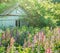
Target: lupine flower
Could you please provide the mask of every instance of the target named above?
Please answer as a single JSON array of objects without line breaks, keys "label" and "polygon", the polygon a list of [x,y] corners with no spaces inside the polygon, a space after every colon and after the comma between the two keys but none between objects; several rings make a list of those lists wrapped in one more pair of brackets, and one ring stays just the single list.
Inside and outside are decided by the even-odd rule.
[{"label": "lupine flower", "polygon": [[28,41],[28,47],[31,47],[32,45],[30,41]]},{"label": "lupine flower", "polygon": [[60,34],[60,28],[58,29],[59,31]]},{"label": "lupine flower", "polygon": [[25,48],[27,44],[26,40],[25,38],[23,47]]},{"label": "lupine flower", "polygon": [[43,32],[39,32],[39,42],[41,40],[43,43],[45,36]]},{"label": "lupine flower", "polygon": [[41,32],[38,33],[39,37],[39,42],[41,39]]},{"label": "lupine flower", "polygon": [[34,43],[37,43],[37,38],[35,34],[34,39]]},{"label": "lupine flower", "polygon": [[41,35],[42,43],[44,41],[45,35],[43,34]]},{"label": "lupine flower", "polygon": [[58,28],[58,32],[60,35],[60,28]]},{"label": "lupine flower", "polygon": [[0,45],[1,47],[1,43],[0,41]]},{"label": "lupine flower", "polygon": [[2,39],[5,39],[5,33],[2,33]]},{"label": "lupine flower", "polygon": [[49,48],[47,48],[45,53],[51,53],[51,49]]},{"label": "lupine flower", "polygon": [[10,39],[10,46],[12,46],[14,44],[15,40],[13,37]]}]

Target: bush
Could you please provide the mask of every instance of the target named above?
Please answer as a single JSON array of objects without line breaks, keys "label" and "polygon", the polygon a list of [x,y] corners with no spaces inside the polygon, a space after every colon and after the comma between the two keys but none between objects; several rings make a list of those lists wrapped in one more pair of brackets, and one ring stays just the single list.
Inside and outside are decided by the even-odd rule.
[{"label": "bush", "polygon": [[5,53],[5,47],[4,46],[0,46],[0,53]]}]

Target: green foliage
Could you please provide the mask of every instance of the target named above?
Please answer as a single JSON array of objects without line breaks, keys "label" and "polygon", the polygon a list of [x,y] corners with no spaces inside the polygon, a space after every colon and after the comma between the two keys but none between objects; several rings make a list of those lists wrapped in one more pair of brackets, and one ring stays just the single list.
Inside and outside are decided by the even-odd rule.
[{"label": "green foliage", "polygon": [[[32,26],[38,26],[38,27],[46,27],[46,26],[53,27],[54,28],[56,26],[56,19],[55,19],[55,16],[57,18],[55,14],[55,11],[57,11],[55,10],[55,5],[57,9],[57,7],[56,4],[55,4],[49,1],[47,1],[45,0],[45,1],[37,1],[37,0],[24,0],[24,1],[21,0],[20,2],[20,6],[22,6],[22,8],[24,8],[28,15],[29,15],[28,21],[29,20],[30,25],[32,25]],[[21,5],[22,4],[22,5]],[[59,16],[58,17],[59,17]]]},{"label": "green foliage", "polygon": [[0,14],[11,7],[11,6],[15,5],[17,1],[15,0],[14,1],[10,0],[8,0],[10,1],[6,0],[6,2],[4,1],[3,0],[0,4]]},{"label": "green foliage", "polygon": [[56,3],[58,4],[55,4],[55,15],[54,15],[58,26],[60,26],[60,3]]},{"label": "green foliage", "polygon": [[5,51],[5,47],[1,46],[0,47],[0,53],[4,53]]},{"label": "green foliage", "polygon": [[[35,28],[31,27],[22,26],[20,29],[19,27],[15,29],[14,27],[13,34],[13,35],[16,39],[17,46],[18,44],[23,45],[24,43],[25,38],[27,41],[28,39],[29,34],[31,36],[30,39],[32,42],[32,38],[34,35],[35,34],[40,31],[40,28],[36,27]],[[20,40],[20,41],[19,42],[19,40]]]},{"label": "green foliage", "polygon": [[60,3],[60,0],[51,0],[55,3]]},{"label": "green foliage", "polygon": [[31,48],[25,48],[23,52],[24,53],[31,53]]}]

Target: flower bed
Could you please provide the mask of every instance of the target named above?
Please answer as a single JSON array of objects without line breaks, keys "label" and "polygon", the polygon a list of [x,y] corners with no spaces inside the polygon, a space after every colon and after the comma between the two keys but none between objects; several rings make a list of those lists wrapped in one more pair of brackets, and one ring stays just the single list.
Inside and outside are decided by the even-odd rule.
[{"label": "flower bed", "polygon": [[4,52],[9,53],[7,52],[12,53],[16,53],[14,52],[19,53],[39,53],[37,52],[42,53],[55,53],[55,52],[59,53],[60,49],[60,28],[56,28],[52,30],[48,30],[50,29],[46,27],[46,28],[41,29],[37,27],[36,28],[30,27],[29,28],[24,26],[21,28],[7,29],[6,30],[6,31],[2,33],[0,37],[1,37],[1,40],[0,49],[1,47],[0,52],[3,53]]}]

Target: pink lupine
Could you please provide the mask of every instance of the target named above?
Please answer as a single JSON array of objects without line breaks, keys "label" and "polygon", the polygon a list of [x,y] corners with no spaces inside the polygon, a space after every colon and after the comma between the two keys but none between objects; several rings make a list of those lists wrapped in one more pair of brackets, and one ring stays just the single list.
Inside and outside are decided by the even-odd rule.
[{"label": "pink lupine", "polygon": [[14,44],[15,40],[12,36],[10,40],[10,46],[12,46]]},{"label": "pink lupine", "polygon": [[51,53],[51,49],[49,48],[48,47],[45,53]]},{"label": "pink lupine", "polygon": [[39,42],[41,40],[43,43],[45,36],[43,32],[39,32],[38,36],[39,34]]},{"label": "pink lupine", "polygon": [[60,34],[60,28],[58,28],[58,34]]},{"label": "pink lupine", "polygon": [[38,33],[39,37],[39,42],[41,39],[41,32]]},{"label": "pink lupine", "polygon": [[37,38],[35,34],[34,39],[34,43],[38,42],[37,41]]},{"label": "pink lupine", "polygon": [[0,45],[1,47],[1,43],[0,41]]},{"label": "pink lupine", "polygon": [[41,37],[42,41],[44,41],[44,39],[45,35],[43,33],[43,31]]},{"label": "pink lupine", "polygon": [[2,39],[5,39],[5,33],[2,33]]},{"label": "pink lupine", "polygon": [[27,44],[26,38],[25,40],[24,38],[24,43],[23,47],[25,48]]},{"label": "pink lupine", "polygon": [[28,47],[32,47],[30,46],[32,45],[30,41],[28,41]]}]

